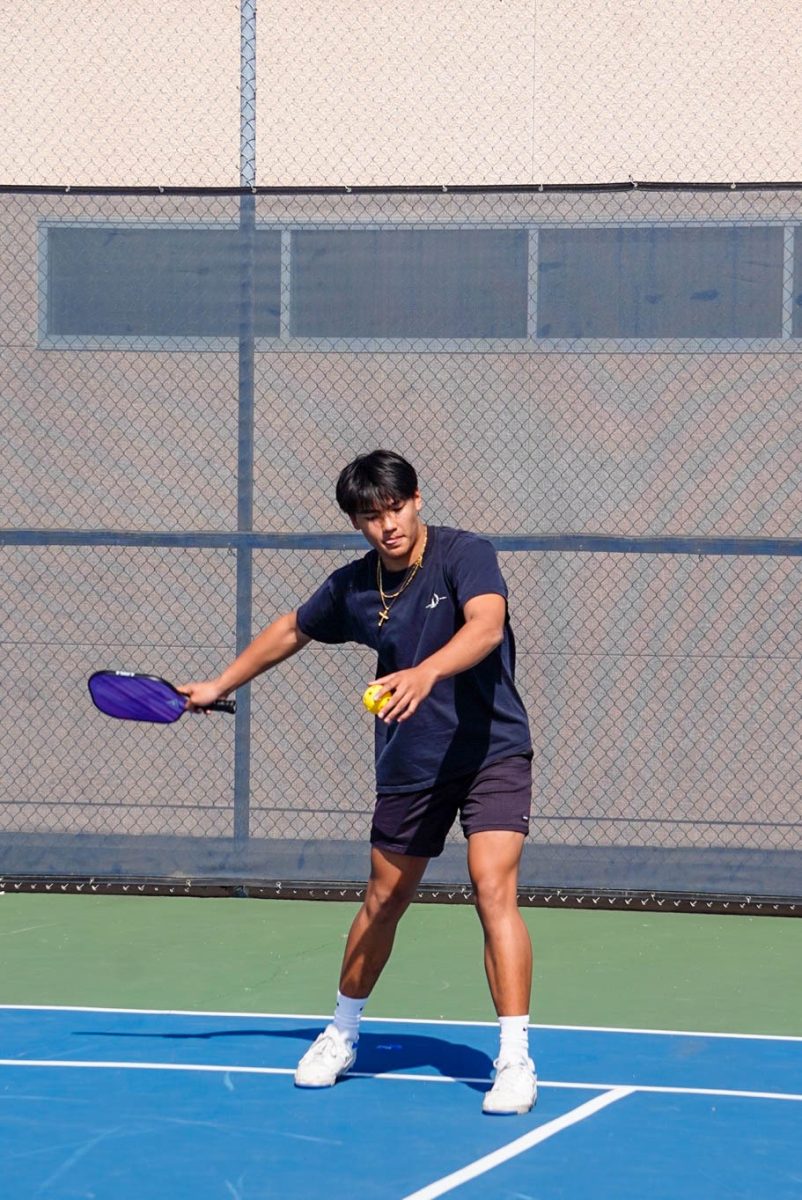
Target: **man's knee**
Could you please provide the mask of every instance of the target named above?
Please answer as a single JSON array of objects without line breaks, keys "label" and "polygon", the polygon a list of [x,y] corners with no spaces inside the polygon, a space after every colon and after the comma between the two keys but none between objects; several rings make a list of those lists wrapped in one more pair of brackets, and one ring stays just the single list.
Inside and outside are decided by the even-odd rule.
[{"label": "man's knee", "polygon": [[490,831],[474,834],[469,840],[468,864],[476,905],[483,922],[496,917],[504,918],[517,908],[518,867],[524,839],[521,835],[508,831]]},{"label": "man's knee", "polygon": [[416,884],[409,884],[403,881],[396,881],[390,885],[379,881],[371,880],[368,885],[364,903],[366,914],[371,921],[390,924],[397,922],[406,910],[415,896]]},{"label": "man's knee", "polygon": [[477,912],[483,923],[506,919],[518,909],[516,877],[508,872],[485,872],[474,876],[472,883]]},{"label": "man's knee", "polygon": [[365,896],[364,909],[369,920],[391,924],[400,918],[414,898],[428,860],[422,857],[405,856],[374,847],[371,856],[371,870]]}]

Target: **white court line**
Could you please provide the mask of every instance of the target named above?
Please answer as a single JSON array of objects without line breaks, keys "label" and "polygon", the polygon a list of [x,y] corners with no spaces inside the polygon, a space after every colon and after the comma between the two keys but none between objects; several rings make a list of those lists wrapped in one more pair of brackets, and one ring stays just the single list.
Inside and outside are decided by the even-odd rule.
[{"label": "white court line", "polygon": [[633,1089],[621,1086],[587,1102],[456,1171],[406,1196],[403,1200],[432,1200],[508,1161],[567,1128],[586,1119],[595,1113],[631,1094]]},{"label": "white court line", "polygon": [[[68,1005],[0,1004],[0,1011],[33,1011],[106,1013],[225,1018],[310,1020],[327,1022],[331,1020],[331,1012],[323,1014],[220,1011]],[[678,1030],[581,1025],[530,1023],[529,1028],[535,1030],[551,1030],[575,1032],[593,1032],[617,1034],[702,1038],[718,1038],[761,1041],[802,1042],[802,1035],[775,1035],[712,1031]],[[498,1021],[477,1021],[396,1017],[363,1016],[362,1021],[369,1023],[479,1027],[498,1028]]]},{"label": "white court line", "polygon": [[237,1065],[168,1063],[103,1060],[73,1060],[57,1059],[53,1060],[15,1059],[0,1059],[0,1067],[21,1067],[44,1068],[58,1067],[76,1069],[107,1069],[152,1070],[232,1073],[270,1075],[293,1075],[294,1070],[286,1068],[256,1067],[245,1067]]},{"label": "white court line", "polygon": [[661,1029],[552,1024],[532,1024],[529,1028],[536,1029],[578,1032],[592,1032],[635,1035],[650,1035],[672,1037],[685,1037],[711,1039],[728,1039],[762,1041],[802,1042],[802,1035],[780,1035],[709,1031],[673,1030]]},{"label": "white court line", "polygon": [[802,1093],[769,1092],[731,1089],[717,1089],[697,1087],[685,1087],[662,1085],[597,1083],[562,1081],[546,1081],[538,1080],[538,1088],[555,1088],[583,1090],[607,1090],[615,1088],[626,1087],[637,1093],[662,1094],[697,1095],[702,1096],[778,1100],[797,1102],[802,1102]]},{"label": "white court line", "polygon": [[[331,1020],[331,1011],[325,1014],[219,1011],[115,1007],[23,1004],[0,1004],[0,1010],[29,1011],[108,1013],[201,1017],[263,1019],[284,1019],[322,1021],[327,1022]],[[363,1016],[362,1020],[367,1022],[480,1027],[498,1028],[498,1021],[472,1021],[458,1020]]]},{"label": "white court line", "polygon": [[[151,1070],[287,1076],[294,1076],[295,1068],[247,1066],[239,1064],[196,1064],[115,1060],[9,1059],[0,1059],[0,1067]],[[590,1090],[608,1094],[612,1092],[691,1095],[753,1099],[764,1099],[802,1102],[802,1094],[656,1085],[538,1080],[538,1087],[543,1089]],[[348,1071],[346,1077],[353,1078],[446,1084],[468,1084],[489,1085],[491,1081],[488,1077],[455,1077],[417,1073]]]}]

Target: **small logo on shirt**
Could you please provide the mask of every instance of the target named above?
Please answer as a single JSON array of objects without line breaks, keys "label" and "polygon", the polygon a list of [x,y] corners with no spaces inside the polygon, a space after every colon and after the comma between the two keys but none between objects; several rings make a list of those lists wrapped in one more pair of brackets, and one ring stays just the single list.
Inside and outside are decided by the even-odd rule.
[{"label": "small logo on shirt", "polygon": [[434,593],[429,603],[424,607],[427,609],[435,609],[441,601],[446,599],[446,597]]}]

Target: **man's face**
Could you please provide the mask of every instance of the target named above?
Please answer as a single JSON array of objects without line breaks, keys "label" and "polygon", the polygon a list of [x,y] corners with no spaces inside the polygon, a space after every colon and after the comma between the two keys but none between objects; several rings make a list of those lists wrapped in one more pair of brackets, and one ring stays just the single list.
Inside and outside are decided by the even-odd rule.
[{"label": "man's face", "polygon": [[418,491],[410,499],[395,502],[381,509],[360,512],[351,518],[353,526],[361,532],[372,547],[378,551],[385,565],[391,570],[402,570],[413,562],[419,553],[423,538],[423,526],[419,518],[422,501]]}]

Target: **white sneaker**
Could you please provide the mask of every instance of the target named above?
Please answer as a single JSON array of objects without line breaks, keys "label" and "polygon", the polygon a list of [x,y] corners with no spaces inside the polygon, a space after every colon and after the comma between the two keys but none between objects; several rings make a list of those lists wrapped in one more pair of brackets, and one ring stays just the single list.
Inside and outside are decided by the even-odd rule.
[{"label": "white sneaker", "polygon": [[496,1074],[492,1088],[485,1095],[482,1107],[483,1113],[497,1115],[523,1114],[531,1110],[537,1098],[537,1083],[534,1064],[530,1058],[512,1060],[501,1063],[499,1059],[494,1063]]},{"label": "white sneaker", "polygon": [[338,1078],[352,1067],[356,1058],[355,1045],[345,1038],[331,1023],[317,1038],[298,1063],[294,1077],[295,1087],[320,1088],[333,1086]]}]

